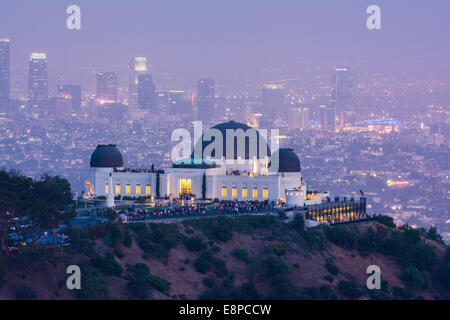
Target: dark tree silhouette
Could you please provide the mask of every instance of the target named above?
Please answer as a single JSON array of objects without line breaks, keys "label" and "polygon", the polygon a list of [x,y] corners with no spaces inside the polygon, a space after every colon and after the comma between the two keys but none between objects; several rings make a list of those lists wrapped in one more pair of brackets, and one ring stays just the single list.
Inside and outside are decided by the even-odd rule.
[{"label": "dark tree silhouette", "polygon": [[202,181],[202,199],[205,200],[206,198],[206,175],[204,171]]}]

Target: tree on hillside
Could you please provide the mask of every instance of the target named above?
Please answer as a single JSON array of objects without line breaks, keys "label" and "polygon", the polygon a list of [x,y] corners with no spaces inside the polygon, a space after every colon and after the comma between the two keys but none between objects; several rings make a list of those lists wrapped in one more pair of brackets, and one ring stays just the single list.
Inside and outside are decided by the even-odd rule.
[{"label": "tree on hillside", "polygon": [[[30,235],[32,239],[32,246],[42,237],[42,232],[48,229],[53,229],[68,217],[68,214],[63,214],[62,211],[72,200],[72,195],[69,182],[63,178],[44,175],[38,180],[34,180],[24,176],[14,171],[0,171],[0,240],[2,245],[2,249],[5,249],[9,225],[12,218],[27,218],[27,227],[20,230],[23,235]],[[73,217],[73,211],[70,216]]]},{"label": "tree on hillside", "polygon": [[202,179],[202,200],[205,200],[206,198],[206,175],[204,171]]},{"label": "tree on hillside", "polygon": [[15,171],[9,171],[9,172],[2,170],[0,173],[0,241],[2,250],[6,250],[6,241],[10,222],[12,218],[26,215],[31,213],[33,196],[32,179],[21,175]]},{"label": "tree on hillside", "polygon": [[160,172],[158,169],[156,177],[156,198],[159,199],[160,197]]},{"label": "tree on hillside", "polygon": [[[35,208],[30,215],[31,220],[36,220],[41,230],[52,229],[53,235],[54,244],[56,244],[55,233],[55,228],[66,218],[62,211],[64,207],[72,202],[72,194],[69,182],[65,179],[58,176],[52,177],[46,174],[45,174],[39,180],[34,182],[33,187],[35,198]],[[33,239],[33,243],[38,239]]]}]

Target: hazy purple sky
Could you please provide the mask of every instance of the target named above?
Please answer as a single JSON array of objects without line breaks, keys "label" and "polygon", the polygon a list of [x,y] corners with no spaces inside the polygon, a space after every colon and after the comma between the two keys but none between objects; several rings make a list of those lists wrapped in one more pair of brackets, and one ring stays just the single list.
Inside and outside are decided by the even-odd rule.
[{"label": "hazy purple sky", "polygon": [[[0,37],[10,37],[13,68],[26,68],[29,54],[33,51],[47,52],[50,72],[68,74],[82,66],[106,70],[112,65],[126,66],[132,56],[147,56],[150,60],[153,71],[157,73],[174,72],[193,78],[203,74],[245,74],[268,68],[294,69],[300,64],[326,67],[339,64],[363,65],[367,70],[435,70],[448,73],[450,62],[450,43],[449,39],[450,23],[450,0],[373,0],[369,1],[361,0],[290,0],[116,0],[0,0]],[[383,30],[368,31],[366,27],[366,7],[371,4],[378,4],[381,8]],[[67,16],[66,9],[69,4],[78,4],[82,11],[82,31],[67,30],[65,24]]]}]

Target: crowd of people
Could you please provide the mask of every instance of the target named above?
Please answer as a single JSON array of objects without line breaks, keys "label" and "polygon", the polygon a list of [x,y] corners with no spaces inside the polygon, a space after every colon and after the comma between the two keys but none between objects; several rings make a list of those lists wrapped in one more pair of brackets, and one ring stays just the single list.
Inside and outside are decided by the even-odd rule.
[{"label": "crowd of people", "polygon": [[148,169],[138,169],[126,168],[120,169],[114,168],[114,172],[119,172],[136,173],[153,173],[155,172],[154,168]]},{"label": "crowd of people", "polygon": [[123,222],[130,221],[142,221],[160,218],[168,218],[192,216],[213,215],[223,215],[251,213],[259,213],[271,211],[278,209],[276,203],[268,201],[256,202],[258,201],[242,201],[222,200],[222,201],[206,204],[191,204],[176,206],[169,206],[150,208],[142,208],[131,205],[124,209],[117,210],[106,208],[96,208],[87,212],[91,215],[107,217],[111,218],[114,215]]},{"label": "crowd of people", "polygon": [[277,208],[276,202],[270,201],[261,201],[263,202],[255,201],[245,201],[224,200],[213,204],[215,210],[222,214],[229,214],[236,213],[234,214],[245,213],[249,213],[264,212],[273,210]]}]

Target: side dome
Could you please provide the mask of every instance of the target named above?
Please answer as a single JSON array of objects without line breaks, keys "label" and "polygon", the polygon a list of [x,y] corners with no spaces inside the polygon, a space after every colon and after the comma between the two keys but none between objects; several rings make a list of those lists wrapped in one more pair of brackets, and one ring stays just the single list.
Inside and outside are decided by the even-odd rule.
[{"label": "side dome", "polygon": [[[196,146],[198,149],[198,144],[201,144],[202,156],[204,155],[205,148],[210,144],[214,143],[214,138],[212,138],[212,141],[203,141],[204,135],[210,130],[214,129],[220,131],[222,135],[223,139],[223,155],[226,159],[230,159],[227,155],[227,147],[226,149],[227,141],[226,139],[227,135],[227,130],[232,130],[236,133],[242,132],[248,135],[245,135],[245,144],[244,159],[247,160],[253,158],[253,146],[256,146],[256,154],[257,160],[266,157],[264,156],[270,157],[271,153],[267,142],[260,134],[257,130],[245,124],[233,121],[230,121],[225,123],[219,124],[211,128],[204,132],[201,139]],[[238,137],[234,135],[234,151],[231,159],[238,159],[239,154],[237,146],[238,144]],[[267,148],[266,154],[260,154],[260,142],[264,144],[263,148]],[[220,155],[216,155],[216,150],[214,150],[211,155],[213,159],[220,159]],[[194,153],[196,149],[195,147],[191,155],[191,158],[194,158]],[[252,133],[253,130],[256,133]]]},{"label": "side dome", "polygon": [[114,144],[107,145],[98,145],[92,154],[90,160],[90,167],[113,168],[119,168],[123,167],[123,159],[121,154]]},{"label": "side dome", "polygon": [[[300,161],[296,153],[290,148],[281,148],[272,154],[271,160],[278,156],[279,161],[278,172],[300,172],[301,168]],[[276,168],[271,169],[271,161],[269,164],[269,171],[271,171]]]}]

